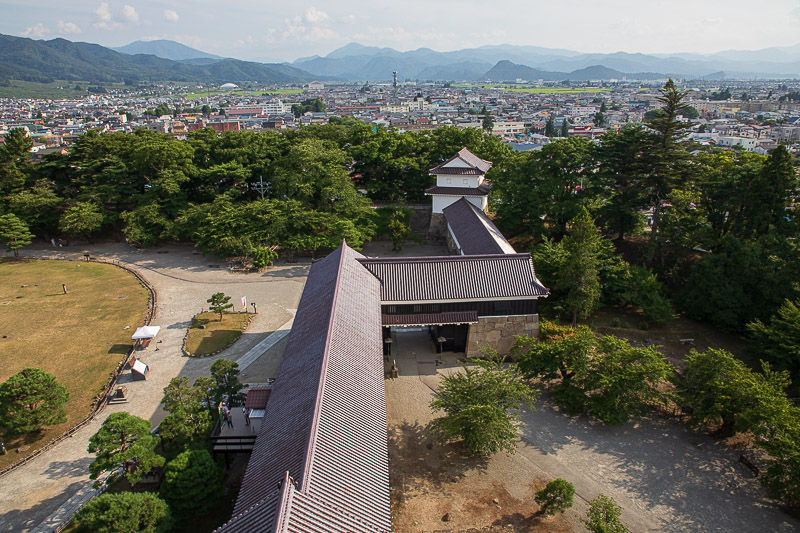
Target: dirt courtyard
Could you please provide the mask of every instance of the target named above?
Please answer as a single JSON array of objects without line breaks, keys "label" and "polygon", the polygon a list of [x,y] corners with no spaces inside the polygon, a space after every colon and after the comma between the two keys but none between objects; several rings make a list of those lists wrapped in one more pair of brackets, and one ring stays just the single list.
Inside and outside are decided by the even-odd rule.
[{"label": "dirt courtyard", "polygon": [[532,516],[539,509],[533,500],[536,490],[542,488],[549,478],[540,468],[516,455],[499,454],[487,460],[465,458],[456,444],[442,446],[429,435],[426,428],[433,416],[428,406],[441,374],[458,370],[459,364],[455,354],[445,353],[438,365],[426,332],[394,334],[395,359],[399,368],[399,378],[386,381],[387,413],[389,434],[390,476],[392,500],[393,529],[397,532],[434,531],[442,530],[456,531],[495,526],[511,525],[511,531],[570,532],[575,522],[561,517],[549,518]]},{"label": "dirt courtyard", "polygon": [[[524,413],[521,440],[514,455],[500,454],[485,460],[463,458],[457,445],[440,445],[425,430],[433,415],[428,405],[442,375],[459,370],[457,356],[445,353],[438,365],[426,332],[394,334],[393,357],[397,362],[400,378],[386,380],[386,388],[393,526],[396,532],[485,530],[527,532],[585,532],[580,520],[588,508],[587,502],[601,493],[613,497],[623,509],[622,519],[632,532],[666,531],[675,532],[735,531],[740,532],[786,532],[800,530],[800,521],[782,512],[775,503],[767,499],[754,476],[738,462],[739,451],[725,447],[704,434],[689,431],[675,421],[654,418],[609,428],[586,417],[567,417],[545,396],[541,396],[534,411]],[[574,506],[563,515],[550,518],[538,517],[534,495],[548,480],[562,477],[575,485]]]}]

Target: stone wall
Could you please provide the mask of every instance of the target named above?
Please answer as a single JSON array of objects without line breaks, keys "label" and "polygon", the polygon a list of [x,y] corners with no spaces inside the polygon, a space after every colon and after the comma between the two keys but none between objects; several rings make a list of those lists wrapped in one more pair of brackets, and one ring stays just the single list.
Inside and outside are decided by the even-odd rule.
[{"label": "stone wall", "polygon": [[438,242],[445,242],[446,236],[448,232],[446,219],[443,214],[437,213],[432,213],[428,234],[429,241]]},{"label": "stone wall", "polygon": [[498,351],[502,355],[508,355],[514,343],[514,336],[539,336],[539,318],[537,313],[532,315],[500,316],[479,317],[478,323],[470,325],[467,342],[467,357],[480,356],[480,349],[488,345]]}]

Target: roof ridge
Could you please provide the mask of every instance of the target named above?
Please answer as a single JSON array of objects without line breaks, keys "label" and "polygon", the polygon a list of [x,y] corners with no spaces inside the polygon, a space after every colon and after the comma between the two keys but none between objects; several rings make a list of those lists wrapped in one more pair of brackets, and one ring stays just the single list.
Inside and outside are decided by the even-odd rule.
[{"label": "roof ridge", "polygon": [[488,260],[495,261],[508,260],[531,259],[531,254],[528,252],[515,252],[517,253],[497,254],[461,255],[433,256],[403,257],[372,257],[356,258],[361,264],[381,263],[413,263],[436,262],[464,262],[482,260]]},{"label": "roof ridge", "polygon": [[314,409],[314,413],[303,467],[302,490],[307,490],[311,477],[310,469],[313,465],[314,460],[322,399],[325,389],[325,384],[329,359],[332,335],[341,284],[341,276],[347,250],[351,250],[344,240],[339,249],[340,253],[332,299],[330,313],[328,321],[322,361],[320,367],[320,374]]}]

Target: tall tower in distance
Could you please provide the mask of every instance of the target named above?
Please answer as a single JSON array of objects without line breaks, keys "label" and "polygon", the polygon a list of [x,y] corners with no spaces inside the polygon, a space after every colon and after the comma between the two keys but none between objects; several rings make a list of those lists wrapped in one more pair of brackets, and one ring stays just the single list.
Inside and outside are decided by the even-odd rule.
[{"label": "tall tower in distance", "polygon": [[399,103],[398,99],[397,90],[397,71],[393,71],[393,104],[397,105]]}]

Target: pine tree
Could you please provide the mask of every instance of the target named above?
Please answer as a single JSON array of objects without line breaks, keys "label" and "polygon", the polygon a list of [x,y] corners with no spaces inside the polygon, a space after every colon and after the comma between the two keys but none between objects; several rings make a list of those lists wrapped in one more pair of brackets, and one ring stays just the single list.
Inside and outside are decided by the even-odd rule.
[{"label": "pine tree", "polygon": [[219,313],[219,320],[222,321],[223,312],[228,309],[232,308],[233,304],[229,302],[231,298],[220,291],[219,293],[214,293],[206,302],[210,304],[209,307],[210,311],[217,312]]},{"label": "pine tree", "polygon": [[66,421],[66,413],[64,406],[69,398],[69,394],[65,387],[59,383],[54,376],[39,368],[28,367],[12,376],[0,386],[0,424],[6,434],[15,435],[38,432],[43,426],[55,425]]},{"label": "pine tree", "polygon": [[0,216],[0,241],[4,242],[7,252],[14,251],[15,259],[19,259],[19,249],[31,243],[34,236],[29,230],[27,225],[15,215],[12,212],[4,215]]},{"label": "pine tree", "polygon": [[569,123],[568,119],[564,118],[561,128],[561,137],[565,138],[569,136]]},{"label": "pine tree", "polygon": [[555,136],[555,132],[554,119],[552,113],[549,117],[545,126],[545,136],[551,138]]},{"label": "pine tree", "polygon": [[559,275],[558,285],[568,289],[566,300],[568,308],[572,310],[573,315],[572,324],[576,326],[578,317],[584,318],[588,317],[594,309],[601,295],[598,266],[599,261],[598,257],[600,246],[600,236],[593,220],[584,206],[580,214],[571,220],[568,235],[564,240],[564,247],[568,256]]}]

